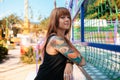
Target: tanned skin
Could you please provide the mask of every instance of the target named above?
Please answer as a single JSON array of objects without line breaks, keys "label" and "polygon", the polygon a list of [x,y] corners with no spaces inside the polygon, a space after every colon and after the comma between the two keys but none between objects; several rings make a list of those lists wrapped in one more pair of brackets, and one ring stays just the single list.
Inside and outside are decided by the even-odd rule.
[{"label": "tanned skin", "polygon": [[84,58],[81,58],[80,52],[75,48],[69,40],[66,39],[68,38],[64,38],[57,36],[55,36],[51,37],[51,38],[47,46],[47,49],[46,49],[49,55],[50,53],[50,51],[54,49],[55,50],[51,52],[55,52],[50,55],[56,55],[58,51],[59,52],[62,53],[64,56],[68,58],[75,63],[80,66],[81,66],[85,65],[85,61]]}]

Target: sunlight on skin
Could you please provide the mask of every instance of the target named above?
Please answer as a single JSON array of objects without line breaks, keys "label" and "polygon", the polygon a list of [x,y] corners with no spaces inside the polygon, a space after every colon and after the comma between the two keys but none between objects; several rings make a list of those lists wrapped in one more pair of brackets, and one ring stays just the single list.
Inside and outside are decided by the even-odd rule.
[{"label": "sunlight on skin", "polygon": [[67,42],[66,44],[66,42],[63,38],[54,36],[51,41],[51,46],[53,46],[56,50],[60,52],[65,56],[74,62],[78,64],[81,62],[81,58],[79,54],[75,53],[75,51],[70,48],[68,44]]}]

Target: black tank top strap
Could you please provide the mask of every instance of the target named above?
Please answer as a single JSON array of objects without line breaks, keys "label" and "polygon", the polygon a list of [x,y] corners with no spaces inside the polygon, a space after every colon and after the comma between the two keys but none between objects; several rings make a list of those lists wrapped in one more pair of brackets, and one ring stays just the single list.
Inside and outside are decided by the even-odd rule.
[{"label": "black tank top strap", "polygon": [[52,35],[48,36],[45,46],[46,49],[46,46],[52,36],[55,36],[57,34],[50,34]]}]

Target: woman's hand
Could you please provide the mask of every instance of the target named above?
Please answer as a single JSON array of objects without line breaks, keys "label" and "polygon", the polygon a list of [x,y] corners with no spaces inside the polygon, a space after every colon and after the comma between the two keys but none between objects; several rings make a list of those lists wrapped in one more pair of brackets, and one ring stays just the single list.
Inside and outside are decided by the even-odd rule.
[{"label": "woman's hand", "polygon": [[66,66],[64,72],[64,80],[72,80],[73,78],[73,65],[70,63],[66,63]]}]

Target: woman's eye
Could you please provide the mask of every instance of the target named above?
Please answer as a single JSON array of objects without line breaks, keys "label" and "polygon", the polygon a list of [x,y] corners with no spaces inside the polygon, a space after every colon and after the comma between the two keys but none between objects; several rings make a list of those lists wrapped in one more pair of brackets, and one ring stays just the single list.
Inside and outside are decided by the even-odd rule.
[{"label": "woman's eye", "polygon": [[70,18],[69,15],[67,18],[71,19]]},{"label": "woman's eye", "polygon": [[63,19],[66,17],[62,16],[60,17]]},{"label": "woman's eye", "polygon": [[60,18],[64,19],[65,18],[71,19],[70,18],[69,16],[61,16]]}]

